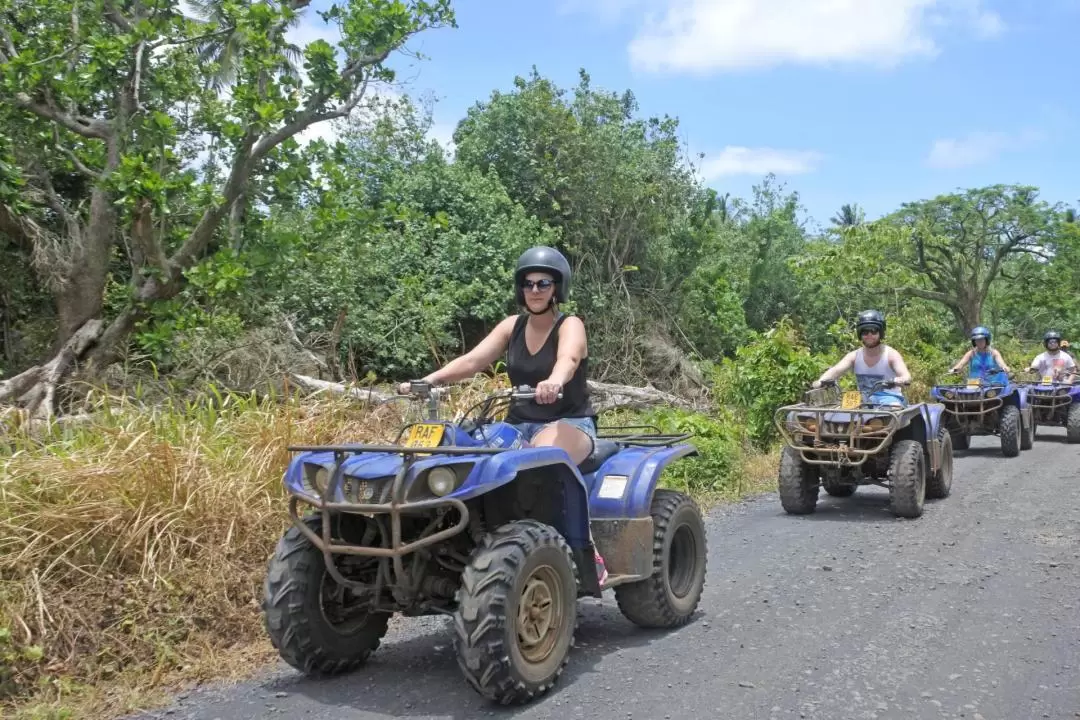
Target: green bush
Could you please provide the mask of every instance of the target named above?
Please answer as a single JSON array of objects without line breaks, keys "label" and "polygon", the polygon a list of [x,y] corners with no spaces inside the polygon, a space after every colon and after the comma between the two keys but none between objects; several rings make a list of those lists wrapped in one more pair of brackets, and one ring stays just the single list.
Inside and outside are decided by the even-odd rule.
[{"label": "green bush", "polygon": [[663,408],[645,413],[639,418],[640,422],[656,425],[665,433],[692,433],[691,442],[698,448],[699,454],[673,464],[665,469],[661,482],[665,487],[681,490],[695,495],[736,490],[741,486],[740,470],[744,452],[743,432],[734,415],[726,411],[714,416],[671,408]]}]

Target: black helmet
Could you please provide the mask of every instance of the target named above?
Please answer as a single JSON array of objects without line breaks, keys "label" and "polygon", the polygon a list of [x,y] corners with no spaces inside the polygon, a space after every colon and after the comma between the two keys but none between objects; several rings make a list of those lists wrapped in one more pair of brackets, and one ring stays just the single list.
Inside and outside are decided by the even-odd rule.
[{"label": "black helmet", "polygon": [[1043,339],[1043,344],[1046,348],[1050,340],[1057,340],[1060,346],[1062,337],[1060,332],[1054,330],[1050,330],[1045,333]]},{"label": "black helmet", "polygon": [[978,326],[971,331],[970,338],[972,344],[974,347],[976,339],[981,338],[985,339],[988,346],[991,344],[992,334],[990,330],[983,326]]},{"label": "black helmet", "polygon": [[519,304],[525,305],[522,283],[526,274],[536,271],[546,272],[553,275],[556,283],[554,298],[556,302],[566,302],[568,298],[571,275],[570,265],[564,256],[556,249],[545,246],[538,246],[526,250],[518,259],[514,276],[514,280],[517,299]]},{"label": "black helmet", "polygon": [[861,339],[863,329],[868,328],[873,328],[878,330],[880,334],[880,339],[884,340],[886,332],[886,322],[883,314],[877,310],[866,310],[859,313],[856,324],[856,336]]}]

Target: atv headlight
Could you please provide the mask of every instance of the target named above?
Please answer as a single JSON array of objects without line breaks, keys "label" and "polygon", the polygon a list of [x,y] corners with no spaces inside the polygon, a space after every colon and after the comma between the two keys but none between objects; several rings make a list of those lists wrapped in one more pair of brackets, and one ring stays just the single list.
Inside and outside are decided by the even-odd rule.
[{"label": "atv headlight", "polygon": [[876,432],[885,428],[888,422],[886,418],[878,416],[870,419],[863,426],[865,432]]},{"label": "atv headlight", "polygon": [[452,492],[456,488],[458,477],[454,470],[449,467],[443,466],[439,466],[428,471],[427,476],[427,484],[429,489],[435,496],[440,497],[444,496]]},{"label": "atv headlight", "polygon": [[996,398],[1000,393],[1000,389],[993,389],[986,392],[986,398],[991,399]]},{"label": "atv headlight", "polygon": [[322,465],[309,463],[305,463],[303,468],[304,482],[305,486],[312,490],[321,497],[324,497],[327,493],[330,477],[330,472],[328,468]]}]

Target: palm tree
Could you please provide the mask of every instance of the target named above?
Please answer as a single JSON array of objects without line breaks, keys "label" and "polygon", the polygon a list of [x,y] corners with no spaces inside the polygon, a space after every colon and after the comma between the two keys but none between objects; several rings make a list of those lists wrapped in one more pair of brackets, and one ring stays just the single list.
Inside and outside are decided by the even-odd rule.
[{"label": "palm tree", "polygon": [[[221,0],[188,0],[188,4],[196,15],[195,19],[203,24],[216,26],[220,31],[210,33],[197,44],[200,62],[217,64],[218,69],[210,82],[212,89],[220,90],[234,82],[243,50],[242,39],[232,24],[232,20],[225,12]],[[277,33],[283,33],[298,24],[301,18],[299,11],[310,5],[311,0],[282,0],[279,7],[292,9],[295,13],[289,21],[271,30],[271,40],[275,39]],[[288,75],[299,78],[297,64],[302,60],[302,50],[294,44],[286,43],[283,48],[288,61],[283,71]]]},{"label": "palm tree", "polygon": [[863,224],[865,220],[865,212],[856,204],[843,204],[840,211],[830,219],[834,226],[841,228],[847,228],[856,227]]}]

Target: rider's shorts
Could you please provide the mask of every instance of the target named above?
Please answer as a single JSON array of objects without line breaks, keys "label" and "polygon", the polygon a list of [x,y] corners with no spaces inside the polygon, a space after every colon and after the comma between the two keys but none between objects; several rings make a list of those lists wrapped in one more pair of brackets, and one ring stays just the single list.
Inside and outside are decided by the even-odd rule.
[{"label": "rider's shorts", "polygon": [[[581,430],[586,433],[595,446],[597,430],[594,420],[590,417],[577,417],[575,418],[561,418],[553,422],[562,422],[573,426]],[[513,425],[520,431],[527,442],[531,442],[532,438],[545,427],[552,423],[548,422],[521,422]]]}]

